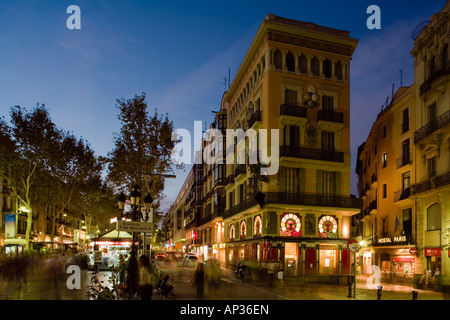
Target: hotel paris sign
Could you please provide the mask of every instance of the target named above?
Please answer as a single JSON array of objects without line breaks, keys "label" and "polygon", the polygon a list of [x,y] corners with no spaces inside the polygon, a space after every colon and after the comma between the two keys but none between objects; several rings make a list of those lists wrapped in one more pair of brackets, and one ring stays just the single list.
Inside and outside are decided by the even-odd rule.
[{"label": "hotel paris sign", "polygon": [[405,243],[406,241],[406,236],[398,236],[394,237],[391,237],[379,238],[377,242],[379,244],[384,244],[401,243]]}]

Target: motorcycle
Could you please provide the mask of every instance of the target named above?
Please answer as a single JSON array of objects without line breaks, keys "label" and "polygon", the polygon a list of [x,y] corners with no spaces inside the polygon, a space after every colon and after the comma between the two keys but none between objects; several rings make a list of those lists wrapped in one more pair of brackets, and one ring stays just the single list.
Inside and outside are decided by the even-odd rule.
[{"label": "motorcycle", "polygon": [[246,265],[242,264],[239,263],[237,266],[236,270],[235,270],[234,274],[236,277],[238,279],[242,281],[244,277],[244,270],[246,269]]}]

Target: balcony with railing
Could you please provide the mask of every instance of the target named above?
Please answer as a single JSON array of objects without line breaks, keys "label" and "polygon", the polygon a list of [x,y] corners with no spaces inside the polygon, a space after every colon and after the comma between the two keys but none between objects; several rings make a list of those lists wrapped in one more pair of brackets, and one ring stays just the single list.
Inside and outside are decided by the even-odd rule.
[{"label": "balcony with railing", "polygon": [[253,113],[248,122],[248,127],[251,128],[252,128],[255,123],[258,122],[262,121],[262,111],[260,110],[258,110]]},{"label": "balcony with railing", "polygon": [[437,188],[448,185],[450,184],[450,172],[448,172],[431,178],[419,183],[417,183],[411,186],[411,193],[412,195],[422,193]]},{"label": "balcony with railing", "polygon": [[306,107],[294,105],[284,104],[283,103],[280,107],[280,116],[290,116],[303,118],[307,118],[307,111]]},{"label": "balcony with railing", "polygon": [[216,178],[215,181],[215,185],[216,187],[223,186],[227,185],[227,178]]},{"label": "balcony with railing", "polygon": [[328,207],[351,208],[356,209],[360,209],[361,205],[360,199],[353,197],[349,197],[333,195],[310,194],[306,194],[300,193],[296,194],[277,192],[270,192],[266,194],[265,203],[279,204],[302,205],[311,206]]},{"label": "balcony with railing", "polygon": [[428,123],[424,126],[414,132],[414,142],[415,144],[429,135],[435,131],[449,124],[450,122],[450,110],[449,110],[433,120]]},{"label": "balcony with railing", "polygon": [[230,174],[226,179],[226,183],[227,185],[230,184],[234,184],[235,176],[232,174]]},{"label": "balcony with railing", "polygon": [[407,154],[402,155],[402,157],[396,159],[396,168],[398,169],[407,165],[412,164],[412,157],[410,153],[405,153]]},{"label": "balcony with railing", "polygon": [[344,113],[331,110],[324,110],[322,109],[318,111],[318,121],[322,121],[320,120],[332,122],[343,123],[343,114]]},{"label": "balcony with railing", "polygon": [[373,173],[371,177],[371,183],[374,184],[372,183],[377,182],[377,174],[375,173]]},{"label": "balcony with railing", "polygon": [[280,146],[280,157],[287,157],[302,158],[307,159],[328,161],[337,162],[344,162],[344,154],[343,152],[318,149],[307,148],[295,146]]},{"label": "balcony with railing", "polygon": [[394,193],[394,202],[397,202],[403,200],[408,199],[411,193],[411,189],[408,187],[409,188],[402,189],[395,192]]},{"label": "balcony with railing", "polygon": [[450,74],[450,63],[449,61],[446,65],[435,71],[431,74],[428,78],[419,88],[419,92],[420,96],[421,96],[428,92],[432,87],[432,83],[439,78]]},{"label": "balcony with railing", "polygon": [[236,179],[239,175],[243,174],[244,176],[246,173],[246,165],[244,164],[240,164],[236,166],[235,171],[235,175],[234,175]]}]

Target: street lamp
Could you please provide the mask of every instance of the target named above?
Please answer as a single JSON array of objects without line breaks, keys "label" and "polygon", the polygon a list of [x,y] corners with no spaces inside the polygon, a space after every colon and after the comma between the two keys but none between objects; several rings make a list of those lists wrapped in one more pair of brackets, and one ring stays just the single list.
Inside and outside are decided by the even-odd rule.
[{"label": "street lamp", "polygon": [[[130,219],[135,222],[140,218],[146,222],[149,218],[148,214],[151,209],[151,207],[153,200],[151,196],[147,195],[144,199],[144,206],[142,206],[141,201],[140,185],[135,185],[130,193],[130,199],[131,211],[125,211],[125,202],[127,198],[123,192],[120,193],[118,197],[118,205],[121,212],[121,218],[126,217]],[[132,242],[129,261],[127,282],[129,290],[133,288],[137,287],[138,281],[138,271],[137,250],[137,241],[138,241],[136,232],[132,232]],[[146,216],[144,217],[141,207],[145,207]]]}]

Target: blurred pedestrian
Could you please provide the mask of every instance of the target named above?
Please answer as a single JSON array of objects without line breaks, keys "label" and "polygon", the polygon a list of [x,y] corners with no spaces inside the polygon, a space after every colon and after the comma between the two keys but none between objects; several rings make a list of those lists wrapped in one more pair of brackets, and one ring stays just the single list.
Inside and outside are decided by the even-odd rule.
[{"label": "blurred pedestrian", "polygon": [[192,278],[193,283],[196,288],[196,299],[199,300],[203,300],[204,298],[204,282],[205,278],[204,265],[202,262],[199,262]]},{"label": "blurred pedestrian", "polygon": [[269,288],[274,286],[274,282],[276,274],[275,273],[275,269],[276,265],[275,264],[275,260],[273,259],[268,263],[267,264],[268,284]]},{"label": "blurred pedestrian", "polygon": [[126,263],[125,260],[124,256],[121,254],[119,255],[118,264],[119,282],[120,285],[124,284],[125,280]]},{"label": "blurred pedestrian", "polygon": [[141,300],[151,300],[152,295],[153,287],[157,285],[157,275],[147,255],[143,255],[139,257],[139,284]]},{"label": "blurred pedestrian", "polygon": [[209,294],[209,298],[210,300],[214,300],[216,296],[216,293],[220,283],[221,270],[216,258],[213,258],[207,262],[205,268],[205,275]]},{"label": "blurred pedestrian", "polygon": [[281,288],[283,288],[284,284],[284,265],[282,260],[280,259],[279,259],[277,267],[277,278],[279,282]]}]

